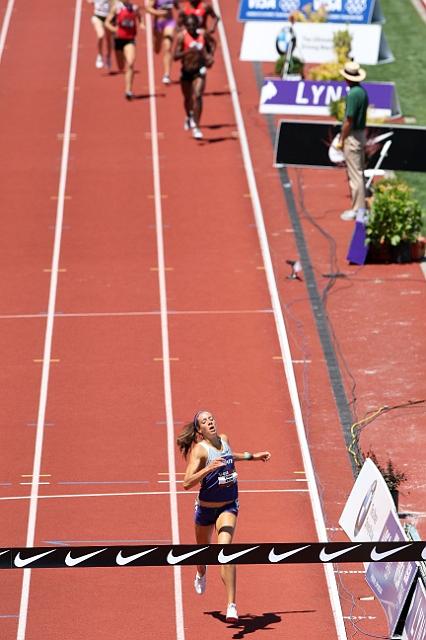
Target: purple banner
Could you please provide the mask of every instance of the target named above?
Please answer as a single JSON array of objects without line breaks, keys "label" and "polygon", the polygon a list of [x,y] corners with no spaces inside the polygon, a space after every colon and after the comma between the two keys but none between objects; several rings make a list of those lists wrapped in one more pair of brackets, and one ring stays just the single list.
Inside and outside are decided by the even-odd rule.
[{"label": "purple banner", "polygon": [[402,636],[402,640],[426,640],[426,591],[421,579],[418,579],[413,598],[410,607],[406,620]]},{"label": "purple banner", "polygon": [[[319,115],[329,115],[329,106],[331,102],[347,95],[349,88],[346,82],[330,81],[294,80],[271,78],[266,78],[261,91],[260,106],[260,113]],[[394,115],[393,111],[395,87],[394,83],[362,83],[368,95],[370,108],[374,109],[375,115],[386,117]]]},{"label": "purple banner", "polygon": [[[370,563],[366,575],[366,580],[372,590],[381,604],[387,617],[389,633],[392,636],[396,628],[409,591],[413,583],[417,573],[417,566],[415,562],[387,562]],[[407,542],[405,538],[398,520],[394,514],[390,512],[382,532],[379,540],[385,542]]]}]

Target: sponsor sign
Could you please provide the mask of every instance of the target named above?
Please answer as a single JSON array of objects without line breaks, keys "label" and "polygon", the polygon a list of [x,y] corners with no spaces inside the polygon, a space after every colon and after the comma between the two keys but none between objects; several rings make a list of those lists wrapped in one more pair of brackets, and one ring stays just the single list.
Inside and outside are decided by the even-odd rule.
[{"label": "sponsor sign", "polygon": [[391,495],[382,475],[369,457],[365,461],[347,501],[339,522],[349,539],[357,542],[378,540],[387,520],[390,512],[395,511],[395,506]]},{"label": "sponsor sign", "polygon": [[[334,148],[340,135],[341,125],[328,122],[316,121],[308,121],[280,120],[275,145],[275,163],[292,166],[304,166],[328,168],[334,168],[345,167],[343,154]],[[366,168],[374,168],[379,158],[384,143],[391,141],[388,151],[381,164],[381,168],[385,170],[396,170],[420,172],[426,172],[426,155],[423,151],[426,147],[426,127],[415,127],[395,125],[371,125],[366,128]],[[384,521],[377,533],[381,533]],[[368,463],[374,464],[367,459],[363,467]]]},{"label": "sponsor sign", "polygon": [[[293,80],[266,78],[261,91],[259,112],[265,114],[291,114],[329,116],[329,103],[346,96],[350,88],[345,81],[340,82],[332,81]],[[361,83],[367,92],[369,100],[369,116],[376,118],[393,116],[398,118],[401,114],[394,83]]]},{"label": "sponsor sign", "polygon": [[[333,45],[333,38],[340,28],[338,25],[330,23],[299,23],[292,24],[292,29],[296,37],[295,56],[308,63],[325,63],[335,60],[335,53]],[[279,22],[254,21],[245,23],[243,34],[240,56],[241,61],[275,62],[279,56],[277,49],[277,40],[283,31],[288,31],[292,23],[287,22]],[[352,24],[348,28],[352,36],[351,56],[361,65],[375,65],[379,63],[392,62],[394,59],[380,24]]]},{"label": "sponsor sign", "polygon": [[291,13],[297,10],[305,11],[309,7],[316,12],[322,7],[328,12],[328,22],[368,24],[372,21],[376,0],[309,0],[309,2],[305,0],[240,0],[238,19],[241,21],[258,20],[287,20]]},{"label": "sponsor sign", "polygon": [[402,640],[426,640],[426,591],[421,578],[417,582],[414,594],[406,620],[402,635]]},{"label": "sponsor sign", "polygon": [[0,569],[101,567],[194,565],[199,564],[222,565],[230,563],[235,564],[283,564],[343,562],[380,561],[389,555],[401,561],[419,560],[426,559],[426,543],[420,541],[403,543],[323,543],[282,543],[206,545],[161,545],[157,546],[139,545],[116,545],[105,547],[90,546],[60,547],[0,548]]},{"label": "sponsor sign", "polygon": [[[392,553],[384,552],[380,554],[387,562],[370,563],[366,573],[366,581],[381,604],[387,617],[389,635],[393,636],[396,629],[408,595],[417,574],[417,566],[415,562],[392,562]],[[406,537],[393,510],[389,515],[380,536],[380,541],[406,543]]]}]

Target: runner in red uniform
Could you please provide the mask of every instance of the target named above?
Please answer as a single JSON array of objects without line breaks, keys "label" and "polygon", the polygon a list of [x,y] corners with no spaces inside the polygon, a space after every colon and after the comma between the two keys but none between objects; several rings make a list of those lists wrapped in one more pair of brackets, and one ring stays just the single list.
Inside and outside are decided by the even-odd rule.
[{"label": "runner in red uniform", "polygon": [[206,67],[212,66],[213,60],[208,36],[201,35],[198,30],[198,22],[196,16],[191,14],[185,17],[185,29],[178,34],[174,59],[183,61],[180,80],[182,92],[184,96],[184,105],[186,116],[184,127],[186,131],[193,127],[193,137],[200,139],[204,136],[199,128],[202,109],[202,95],[204,91],[206,79]]},{"label": "runner in red uniform", "polygon": [[113,5],[105,21],[105,26],[116,35],[114,41],[117,63],[121,72],[126,65],[125,76],[125,84],[126,90],[125,97],[130,101],[133,97],[132,87],[134,72],[134,63],[136,56],[136,50],[135,39],[137,32],[137,23],[144,29],[145,25],[138,6],[131,3],[127,0],[117,0]]},{"label": "runner in red uniform", "polygon": [[[210,35],[210,42],[211,52],[214,53],[216,46],[216,40],[211,36],[215,31],[220,18],[215,12],[210,4],[201,0],[186,0],[183,9],[179,8],[179,15],[178,24],[182,26],[185,16],[190,15],[196,15],[198,22],[198,27],[202,36]],[[212,18],[213,22],[210,29],[207,29],[207,19],[209,15]]]}]

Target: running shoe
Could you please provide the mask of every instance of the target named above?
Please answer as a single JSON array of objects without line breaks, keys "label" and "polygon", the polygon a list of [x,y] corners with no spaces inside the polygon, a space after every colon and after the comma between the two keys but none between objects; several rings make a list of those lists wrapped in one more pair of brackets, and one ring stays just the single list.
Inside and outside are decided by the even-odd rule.
[{"label": "running shoe", "polygon": [[236,605],[232,603],[228,605],[227,609],[226,618],[226,622],[231,623],[232,623],[238,622],[238,615]]},{"label": "running shoe", "polygon": [[193,115],[193,111],[189,112],[189,116],[187,116],[185,120],[184,127],[185,131],[189,131],[192,127],[192,129],[196,127],[196,124]]},{"label": "running shoe", "polygon": [[356,219],[357,213],[355,210],[346,210],[341,214],[340,218],[345,221],[351,221]]},{"label": "running shoe", "polygon": [[111,59],[109,55],[106,55],[106,61],[105,65],[107,69],[111,69]]},{"label": "running shoe", "polygon": [[168,85],[172,83],[171,82],[169,75],[165,74],[162,79],[162,81],[163,83]]},{"label": "running shoe", "polygon": [[195,591],[196,589],[197,594],[201,595],[204,593],[206,586],[206,577],[207,567],[206,565],[206,570],[204,575],[203,576],[199,576],[198,571],[197,571],[194,583]]},{"label": "running shoe", "polygon": [[201,139],[203,138],[203,134],[198,127],[195,127],[193,130],[193,137],[197,139]]},{"label": "running shoe", "polygon": [[101,54],[98,54],[97,58],[96,59],[96,68],[100,69],[101,68],[103,67],[103,58]]},{"label": "running shoe", "polygon": [[134,95],[132,91],[126,91],[125,96],[127,100],[132,100],[134,97]]}]

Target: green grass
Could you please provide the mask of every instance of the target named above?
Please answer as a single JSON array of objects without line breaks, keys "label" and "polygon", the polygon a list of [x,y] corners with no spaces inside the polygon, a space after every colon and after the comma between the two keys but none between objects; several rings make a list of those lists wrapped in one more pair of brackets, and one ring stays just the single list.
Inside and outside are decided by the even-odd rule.
[{"label": "green grass", "polygon": [[[393,63],[374,66],[365,66],[367,73],[367,81],[395,82],[403,116],[416,118],[416,126],[426,126],[426,59],[425,54],[426,32],[426,24],[421,18],[409,0],[379,0],[386,20],[383,29],[395,59]],[[426,211],[426,174],[417,172],[397,172],[397,176],[415,189],[415,196],[419,201],[424,211]],[[424,231],[426,234],[426,222]]]}]

